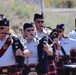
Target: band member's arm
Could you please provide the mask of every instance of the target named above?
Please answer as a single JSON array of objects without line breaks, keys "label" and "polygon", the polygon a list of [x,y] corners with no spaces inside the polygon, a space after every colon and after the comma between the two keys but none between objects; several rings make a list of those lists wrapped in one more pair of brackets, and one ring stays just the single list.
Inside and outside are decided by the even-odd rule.
[{"label": "band member's arm", "polygon": [[58,40],[58,38],[54,38],[53,41],[56,45],[56,49],[58,50],[61,50],[61,46]]},{"label": "band member's arm", "polygon": [[23,54],[24,57],[28,57],[32,55],[33,53],[33,51],[29,50],[26,48],[23,52],[24,56]]},{"label": "band member's arm", "polygon": [[57,46],[57,50],[61,50],[61,46],[58,42],[56,45],[57,45],[56,48]]},{"label": "band member's arm", "polygon": [[17,49],[15,53],[17,57],[18,56],[23,56],[22,50],[21,49]]},{"label": "band member's arm", "polygon": [[44,44],[44,46],[43,50],[46,51],[47,54],[49,55],[53,55],[53,51],[51,47],[48,45]]}]

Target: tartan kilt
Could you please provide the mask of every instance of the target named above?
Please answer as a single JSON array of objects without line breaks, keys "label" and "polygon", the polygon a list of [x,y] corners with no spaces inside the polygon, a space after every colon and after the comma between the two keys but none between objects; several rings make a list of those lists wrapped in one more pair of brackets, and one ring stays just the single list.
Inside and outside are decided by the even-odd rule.
[{"label": "tartan kilt", "polygon": [[76,63],[76,49],[71,49],[70,52],[70,57],[71,63]]},{"label": "tartan kilt", "polygon": [[0,67],[0,75],[22,75],[22,69],[18,69],[16,65],[12,65],[12,66]]},{"label": "tartan kilt", "polygon": [[54,61],[48,61],[48,74],[46,75],[57,75],[56,66]]},{"label": "tartan kilt", "polygon": [[62,75],[63,73],[63,66],[64,64],[68,64],[68,61],[60,59],[59,58],[59,62],[55,62],[57,71],[57,75]]},{"label": "tartan kilt", "polygon": [[33,72],[33,71],[30,70],[33,68],[35,68],[34,72],[36,72],[37,72],[38,75],[42,75],[39,70],[39,65],[37,64],[38,65],[32,64],[28,65],[24,65],[24,69],[23,70],[22,75],[27,75],[31,72]]},{"label": "tartan kilt", "polygon": [[70,57],[71,63],[74,64],[75,63],[76,65],[76,56],[74,57]]}]

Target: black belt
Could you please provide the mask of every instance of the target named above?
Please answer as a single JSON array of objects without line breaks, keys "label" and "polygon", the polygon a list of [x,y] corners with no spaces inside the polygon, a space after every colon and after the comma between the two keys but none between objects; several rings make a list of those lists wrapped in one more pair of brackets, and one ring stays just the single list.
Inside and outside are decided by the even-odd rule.
[{"label": "black belt", "polygon": [[15,65],[12,65],[8,66],[0,67],[0,73],[3,74],[8,74],[9,72],[13,73],[11,72],[16,72],[16,70],[17,66]]},{"label": "black belt", "polygon": [[63,56],[64,55],[60,55],[59,60],[60,61],[69,61],[70,58],[69,55]]},{"label": "black belt", "polygon": [[30,64],[26,65],[27,64],[24,65],[27,70],[32,71],[33,71],[32,69],[33,67],[34,71],[38,69],[39,69],[39,68],[38,64]]},{"label": "black belt", "polygon": [[38,64],[32,64],[26,65],[25,63],[24,67],[24,71],[23,71],[25,75],[27,75],[27,74],[35,72],[36,73],[39,75],[38,72],[39,74],[39,68]]},{"label": "black belt", "polygon": [[26,64],[28,65],[24,64],[29,67],[35,67],[39,65],[37,64]]}]

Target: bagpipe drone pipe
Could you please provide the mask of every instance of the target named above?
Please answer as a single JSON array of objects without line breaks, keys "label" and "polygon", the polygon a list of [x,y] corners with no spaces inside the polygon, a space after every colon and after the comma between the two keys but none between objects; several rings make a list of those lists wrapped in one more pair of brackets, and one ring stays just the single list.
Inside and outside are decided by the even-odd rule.
[{"label": "bagpipe drone pipe", "polygon": [[[53,41],[53,39],[58,37],[58,34],[56,29],[52,30],[53,31],[49,34],[51,35],[46,35],[40,40],[39,41],[38,46],[37,44],[38,54],[38,59],[40,66],[41,72],[42,72],[46,73],[48,70],[48,58],[52,60],[55,59],[55,51],[56,45]],[[44,45],[43,47],[43,44],[50,45],[52,47],[53,51],[53,55],[52,56],[48,56],[47,54],[43,49]]]}]

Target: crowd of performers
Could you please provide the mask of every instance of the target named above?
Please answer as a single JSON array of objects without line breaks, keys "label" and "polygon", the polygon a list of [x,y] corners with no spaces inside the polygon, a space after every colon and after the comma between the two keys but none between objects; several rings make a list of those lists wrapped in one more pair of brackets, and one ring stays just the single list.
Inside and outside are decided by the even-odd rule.
[{"label": "crowd of performers", "polygon": [[[40,14],[36,13],[35,15],[34,13],[34,20],[33,18],[34,23],[25,23],[23,24],[22,35],[23,39],[21,39],[15,34],[14,34],[10,28],[9,20],[7,18],[3,17],[5,15],[1,14],[0,15],[0,75],[63,75],[63,65],[66,64],[75,64],[76,62],[76,39],[70,37],[71,32],[69,35],[69,37],[65,35],[65,24],[61,23],[62,24],[57,24],[55,28],[47,27],[44,24],[44,18],[42,14]],[[66,75],[68,75],[68,73],[66,70]]]}]

